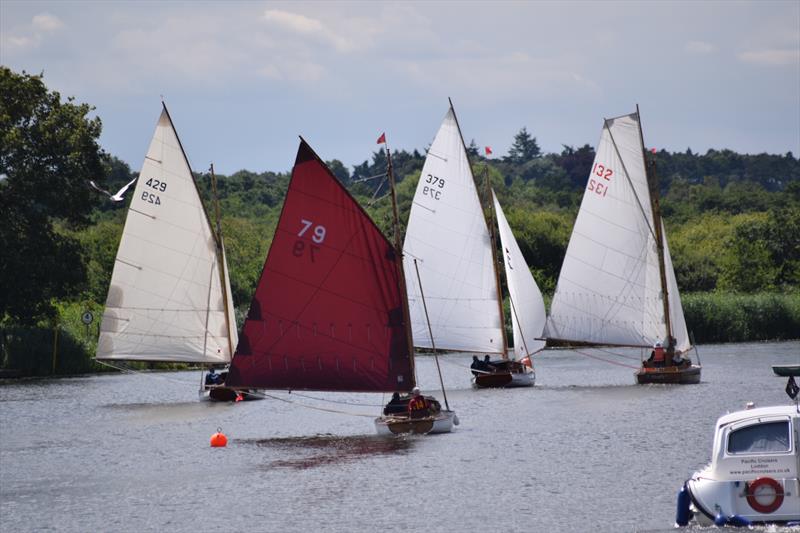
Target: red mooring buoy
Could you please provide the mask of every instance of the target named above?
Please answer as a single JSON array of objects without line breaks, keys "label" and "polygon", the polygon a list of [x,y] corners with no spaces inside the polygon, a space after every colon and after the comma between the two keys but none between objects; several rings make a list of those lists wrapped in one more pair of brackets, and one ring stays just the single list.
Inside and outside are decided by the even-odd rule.
[{"label": "red mooring buoy", "polygon": [[218,428],[216,433],[213,434],[210,439],[210,443],[211,447],[225,447],[227,444],[227,439],[226,435],[222,433],[220,428]]}]

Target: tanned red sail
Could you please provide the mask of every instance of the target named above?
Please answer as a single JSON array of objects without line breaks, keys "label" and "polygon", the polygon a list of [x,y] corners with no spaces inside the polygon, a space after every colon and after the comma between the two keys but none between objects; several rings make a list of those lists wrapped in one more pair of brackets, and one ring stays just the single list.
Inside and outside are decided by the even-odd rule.
[{"label": "tanned red sail", "polygon": [[366,213],[302,138],[283,209],[226,381],[228,386],[267,389],[290,389],[379,392],[384,391],[409,391],[414,385],[411,350],[403,309],[406,296],[401,289],[401,266],[395,250]]}]

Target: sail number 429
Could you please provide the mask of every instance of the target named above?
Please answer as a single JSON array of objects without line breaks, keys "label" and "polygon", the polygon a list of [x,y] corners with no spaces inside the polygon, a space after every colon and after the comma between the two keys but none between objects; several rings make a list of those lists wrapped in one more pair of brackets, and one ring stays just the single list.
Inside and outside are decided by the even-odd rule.
[{"label": "sail number 429", "polygon": [[[148,203],[155,205],[161,205],[160,198],[158,195],[152,192],[146,190],[143,191],[141,196],[142,200]],[[165,192],[167,186],[166,182],[153,178],[149,178],[145,184],[156,191]]]},{"label": "sail number 429", "polygon": [[[303,237],[310,230],[312,231],[310,238],[313,243],[320,244],[324,242],[326,235],[326,230],[325,226],[319,225],[315,225],[313,221],[301,219],[301,228],[297,235],[299,237]],[[313,244],[306,246],[306,243],[302,238],[295,241],[292,252],[294,256],[299,257],[304,256],[307,249],[311,262],[315,262],[315,252],[320,250],[320,247]]]},{"label": "sail number 429", "polygon": [[607,182],[610,182],[614,173],[612,169],[608,168],[603,164],[595,163],[591,173],[588,185],[588,190],[594,192],[600,196],[605,197],[608,191],[609,184],[594,178],[596,177],[601,178]]}]

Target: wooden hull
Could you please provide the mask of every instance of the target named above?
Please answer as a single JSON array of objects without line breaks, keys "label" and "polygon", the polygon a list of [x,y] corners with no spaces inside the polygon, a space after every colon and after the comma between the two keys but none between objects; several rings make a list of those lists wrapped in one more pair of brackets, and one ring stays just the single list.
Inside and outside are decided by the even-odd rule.
[{"label": "wooden hull", "polygon": [[394,415],[382,416],[375,419],[375,424],[376,430],[379,435],[387,436],[403,434],[427,434],[448,433],[452,431],[453,426],[460,423],[454,411],[441,411],[435,415],[427,417],[414,419],[407,416],[399,415]]},{"label": "wooden hull", "polygon": [[264,399],[264,396],[255,390],[245,389],[241,390],[227,387],[223,385],[209,386],[199,392],[201,400],[225,402],[235,402],[240,393],[243,401],[248,401]]},{"label": "wooden hull", "polygon": [[654,368],[647,368],[643,367],[635,372],[636,380],[638,384],[696,384],[700,382],[701,372],[701,367],[697,365],[691,365],[684,367],[675,367],[677,366]]},{"label": "wooden hull", "polygon": [[503,388],[526,387],[532,387],[535,382],[535,374],[532,372],[517,373],[513,372],[499,372],[488,374],[481,374],[473,377],[472,380],[473,385],[478,388]]}]

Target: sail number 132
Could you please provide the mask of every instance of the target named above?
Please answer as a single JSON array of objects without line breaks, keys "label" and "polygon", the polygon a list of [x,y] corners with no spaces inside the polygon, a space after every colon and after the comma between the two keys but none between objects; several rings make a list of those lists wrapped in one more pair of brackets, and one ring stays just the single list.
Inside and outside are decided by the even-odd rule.
[{"label": "sail number 132", "polygon": [[[595,163],[591,173],[588,185],[588,190],[594,192],[600,196],[605,197],[608,191],[609,182],[610,182],[614,174],[613,170],[600,163]],[[595,176],[605,181],[605,182],[595,178]]]}]

